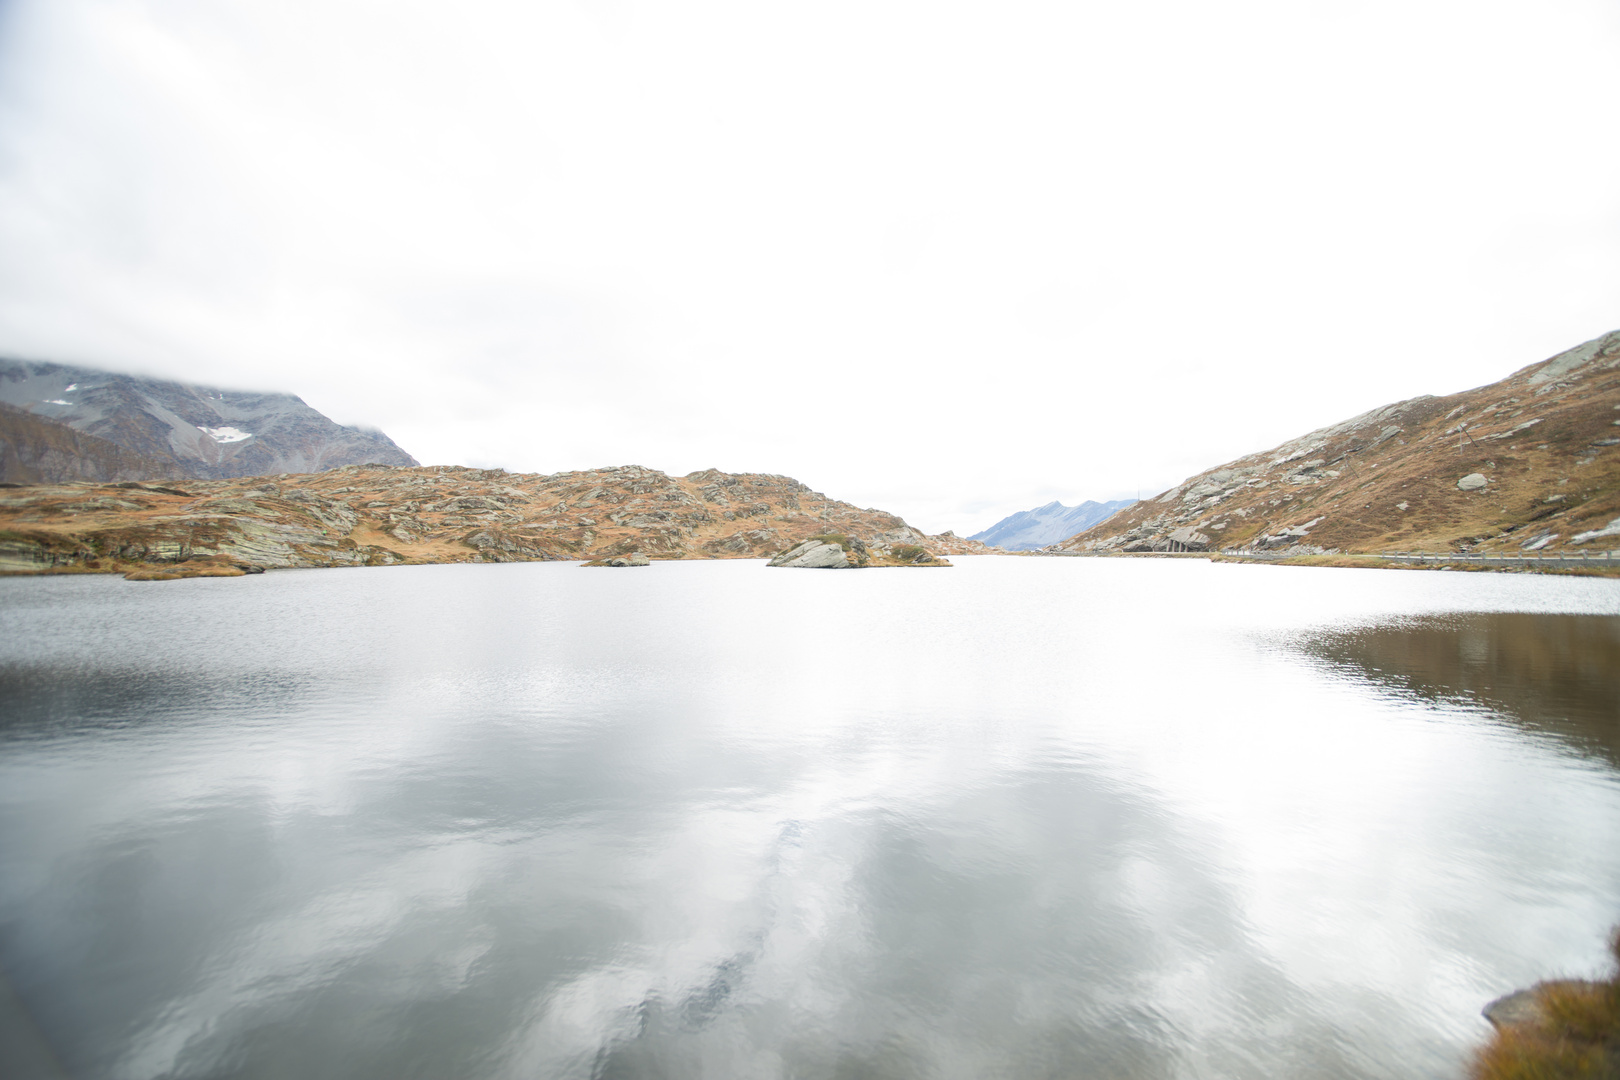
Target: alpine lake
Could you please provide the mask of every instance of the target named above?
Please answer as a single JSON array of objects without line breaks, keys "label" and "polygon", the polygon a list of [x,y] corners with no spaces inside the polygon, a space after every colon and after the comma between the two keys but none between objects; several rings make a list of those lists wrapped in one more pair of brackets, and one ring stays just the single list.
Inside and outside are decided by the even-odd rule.
[{"label": "alpine lake", "polygon": [[1577,577],[1275,567],[1176,560],[978,558],[944,569],[826,573],[729,560],[601,570],[551,563],[272,572],[249,578],[140,583],[95,576],[0,579],[0,1005],[13,1040],[33,1039],[44,1066],[80,1080],[405,1078],[1315,1078],[1456,1077],[1489,1030],[1479,1011],[1490,999],[1547,977],[1601,973],[1607,932],[1620,920],[1620,581]]}]

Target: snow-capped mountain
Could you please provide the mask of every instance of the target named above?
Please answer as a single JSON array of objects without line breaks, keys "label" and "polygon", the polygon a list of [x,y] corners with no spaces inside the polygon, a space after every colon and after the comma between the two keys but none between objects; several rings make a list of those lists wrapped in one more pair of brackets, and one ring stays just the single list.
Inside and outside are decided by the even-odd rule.
[{"label": "snow-capped mountain", "polygon": [[273,474],[318,472],[348,464],[373,463],[411,467],[419,464],[382,433],[339,425],[291,394],[230,391],[54,363],[0,360],[0,401],[118,445],[145,458],[177,466],[175,473],[203,479]]},{"label": "snow-capped mountain", "polygon": [[1037,549],[1066,539],[1106,519],[1118,511],[1133,504],[1134,500],[1119,500],[1103,503],[1087,501],[1070,508],[1057,500],[1037,508],[1012,514],[984,531],[973,535],[970,539],[1012,551]]}]

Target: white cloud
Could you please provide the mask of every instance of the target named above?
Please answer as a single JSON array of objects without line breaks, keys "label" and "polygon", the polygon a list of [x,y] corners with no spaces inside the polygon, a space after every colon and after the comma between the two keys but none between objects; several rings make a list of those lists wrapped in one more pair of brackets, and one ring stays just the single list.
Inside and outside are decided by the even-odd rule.
[{"label": "white cloud", "polygon": [[1016,508],[1162,489],[1190,472],[1392,399],[1476,385],[1620,324],[1620,159],[1609,61],[1620,33],[1609,4],[1237,2],[814,5],[471,2],[457,5],[297,0],[270,5],[184,0],[11,0],[0,31],[0,351],[293,391],[340,420],[378,424],[421,459],[548,470],[633,461],[677,472],[707,466],[787,472],[838,496],[899,511],[924,528],[971,531]]}]

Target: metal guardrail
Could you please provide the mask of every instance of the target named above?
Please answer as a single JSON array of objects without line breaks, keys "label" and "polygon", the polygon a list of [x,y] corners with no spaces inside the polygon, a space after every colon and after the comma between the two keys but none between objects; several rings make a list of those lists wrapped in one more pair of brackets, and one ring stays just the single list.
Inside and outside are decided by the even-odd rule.
[{"label": "metal guardrail", "polygon": [[1577,554],[1569,552],[1550,554],[1524,553],[1513,555],[1394,552],[1380,552],[1376,557],[1393,560],[1427,563],[1454,563],[1461,562],[1552,567],[1563,566],[1620,566],[1620,551],[1584,551]]},{"label": "metal guardrail", "polygon": [[[1595,551],[1578,553],[1534,554],[1530,553],[1515,555],[1402,552],[1340,552],[1344,556],[1410,562],[1426,565],[1452,565],[1460,563],[1553,569],[1568,567],[1620,567],[1620,551]],[[1218,554],[1247,559],[1289,559],[1297,556],[1284,553],[1231,551]]]},{"label": "metal guardrail", "polygon": [[[1594,551],[1592,552],[1544,554],[1527,553],[1516,555],[1397,552],[1340,552],[1343,556],[1413,562],[1418,564],[1451,565],[1460,563],[1553,569],[1569,567],[1620,567],[1620,551]],[[1202,552],[1075,552],[1065,551],[1043,552],[1039,554],[1075,557],[1204,558],[1219,555],[1243,559],[1262,560],[1280,560],[1299,557],[1293,554],[1274,552],[1217,551]]]},{"label": "metal guardrail", "polygon": [[[1349,559],[1387,559],[1391,562],[1415,562],[1424,565],[1455,565],[1459,563],[1479,563],[1493,567],[1540,567],[1550,571],[1565,567],[1620,567],[1620,551],[1590,551],[1577,554],[1470,555],[1440,554],[1435,552],[1391,551],[1337,552]],[[1269,551],[1137,551],[1121,552],[1037,551],[1018,554],[1061,555],[1070,559],[1196,559],[1208,559],[1214,555],[1225,555],[1230,559],[1298,559],[1298,555]]]}]

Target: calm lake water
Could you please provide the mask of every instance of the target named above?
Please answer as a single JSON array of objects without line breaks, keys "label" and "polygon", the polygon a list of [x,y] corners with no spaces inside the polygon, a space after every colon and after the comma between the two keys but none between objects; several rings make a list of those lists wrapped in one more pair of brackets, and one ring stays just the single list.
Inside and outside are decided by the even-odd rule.
[{"label": "calm lake water", "polygon": [[1280,568],[1185,561],[975,559],[949,569],[845,574],[767,569],[761,562],[677,563],[623,571],[550,564],[305,571],[151,584],[92,577],[0,580],[0,970],[70,1075],[99,1078],[525,1078],[1448,1077],[1486,1033],[1485,1001],[1550,974],[1601,971],[1605,932],[1620,919],[1620,581],[1500,575]]}]

